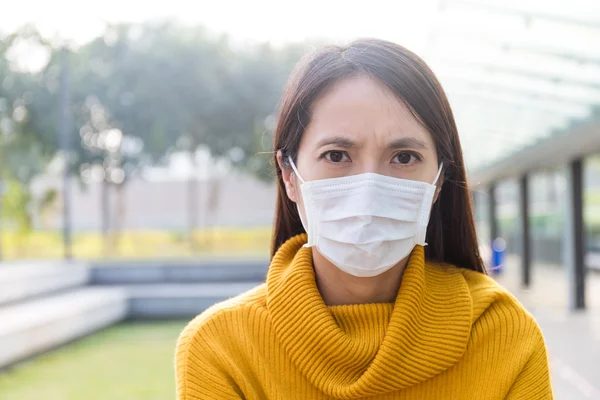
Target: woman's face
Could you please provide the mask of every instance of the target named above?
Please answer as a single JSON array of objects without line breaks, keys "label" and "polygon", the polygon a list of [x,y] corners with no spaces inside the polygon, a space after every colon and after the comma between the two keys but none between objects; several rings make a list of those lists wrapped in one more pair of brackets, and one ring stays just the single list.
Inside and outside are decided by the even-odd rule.
[{"label": "woman's face", "polygon": [[[307,181],[348,176],[370,172],[393,177],[433,183],[439,167],[436,148],[432,136],[415,118],[404,103],[382,84],[368,77],[354,77],[337,83],[313,104],[310,124],[306,128],[300,143],[296,165],[303,179]],[[295,178],[291,168],[282,169],[287,193],[291,200],[302,204],[299,187],[301,181]]]}]

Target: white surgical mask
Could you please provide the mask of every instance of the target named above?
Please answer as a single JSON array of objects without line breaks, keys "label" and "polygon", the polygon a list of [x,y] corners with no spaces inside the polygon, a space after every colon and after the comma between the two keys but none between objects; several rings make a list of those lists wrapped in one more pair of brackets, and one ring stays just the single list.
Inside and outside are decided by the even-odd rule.
[{"label": "white surgical mask", "polygon": [[307,247],[315,246],[322,255],[343,271],[358,277],[370,277],[379,275],[388,270],[411,253],[416,245],[426,245],[425,238],[437,182],[442,168],[441,163],[434,184],[417,181],[396,178],[374,173],[368,173],[338,178],[325,179],[306,182],[301,176],[291,158],[291,165],[296,175],[303,182],[300,186],[307,220],[302,219],[302,213],[297,208],[308,236]]}]

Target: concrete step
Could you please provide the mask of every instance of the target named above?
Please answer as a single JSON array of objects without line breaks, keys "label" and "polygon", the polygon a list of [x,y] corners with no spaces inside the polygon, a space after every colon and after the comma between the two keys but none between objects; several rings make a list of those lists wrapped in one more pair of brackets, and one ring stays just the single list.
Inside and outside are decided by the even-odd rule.
[{"label": "concrete step", "polygon": [[12,303],[16,303],[44,295],[84,285],[89,281],[89,270],[86,264],[78,262],[68,262],[64,261],[50,262],[45,262],[26,261],[18,262],[4,263],[0,264],[0,306]]},{"label": "concrete step", "polygon": [[125,318],[127,313],[127,292],[121,288],[112,287],[110,288],[83,288],[19,304],[3,306],[0,310],[0,368],[33,356],[115,323]]},{"label": "concrete step", "polygon": [[165,284],[143,285],[132,285],[123,287],[127,292],[129,300],[129,317],[137,319],[191,318],[218,302],[223,301],[249,290],[261,284],[263,282],[244,282],[242,283],[215,283],[193,284]]},{"label": "concrete step", "polygon": [[148,262],[144,261],[134,262],[104,262],[91,264],[91,283],[95,285],[151,284],[168,283],[234,282],[251,282],[264,281],[267,273],[269,263],[266,259],[259,261],[160,261]]}]

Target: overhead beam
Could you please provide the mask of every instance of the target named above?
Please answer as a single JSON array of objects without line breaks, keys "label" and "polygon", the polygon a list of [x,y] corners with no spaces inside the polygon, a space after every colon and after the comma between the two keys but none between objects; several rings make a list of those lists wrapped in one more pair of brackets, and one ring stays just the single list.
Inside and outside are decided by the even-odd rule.
[{"label": "overhead beam", "polygon": [[600,21],[592,21],[566,17],[563,15],[558,15],[541,11],[535,11],[517,10],[490,4],[475,1],[461,0],[454,3],[467,5],[473,8],[477,8],[491,11],[496,14],[503,14],[520,16],[526,19],[532,20],[533,19],[541,19],[567,24],[587,27],[593,29],[600,29]]},{"label": "overhead beam", "polygon": [[505,46],[507,50],[512,51],[518,51],[530,54],[547,56],[556,58],[569,60],[577,62],[581,64],[600,64],[600,57],[591,57],[587,55],[578,54],[574,52],[551,49],[543,49],[538,47],[520,44],[509,44]]},{"label": "overhead beam", "polygon": [[[443,84],[449,81],[463,82],[470,85],[490,88],[495,90],[516,93],[523,93],[549,99],[578,102],[578,104],[590,104],[600,99],[600,90],[581,87],[575,87],[576,90],[584,92],[585,96],[576,95],[564,93],[560,88],[545,89],[533,88],[517,84],[506,85],[496,79],[490,78],[488,79],[469,76],[462,76],[458,75],[434,68],[436,72]],[[529,83],[546,85],[550,82],[528,79]],[[563,89],[568,88],[572,85],[562,83]]]},{"label": "overhead beam", "polygon": [[532,106],[546,110],[561,111],[570,110],[564,113],[571,114],[581,111],[589,108],[590,103],[586,101],[567,101],[561,96],[554,95],[550,97],[539,95],[533,93],[520,91],[517,89],[508,88],[508,90],[492,90],[478,85],[465,82],[463,83],[448,83],[443,86],[450,98],[456,95],[473,97],[491,102],[498,102],[522,105],[526,105],[528,108]]},{"label": "overhead beam", "polygon": [[460,99],[464,102],[474,102],[477,104],[485,103],[486,107],[495,108],[499,106],[502,107],[515,110],[519,112],[522,110],[533,111],[537,113],[546,115],[550,114],[554,116],[559,115],[563,115],[568,118],[579,117],[585,116],[589,111],[589,104],[581,105],[566,104],[562,108],[560,103],[554,104],[541,101],[522,99],[514,99],[506,98],[490,93],[481,93],[457,90],[451,88],[447,91],[450,101]]},{"label": "overhead beam", "polygon": [[600,56],[578,53],[569,49],[560,49],[550,46],[543,47],[543,46],[532,44],[524,40],[518,42],[500,38],[491,38],[483,36],[474,35],[467,32],[449,32],[439,29],[429,34],[430,41],[435,42],[438,36],[445,38],[452,36],[459,36],[461,39],[461,43],[476,43],[483,47],[488,47],[492,46],[501,49],[507,53],[518,52],[528,55],[539,56],[564,60],[581,64],[600,64]]},{"label": "overhead beam", "polygon": [[[501,37],[495,39],[478,36],[474,38],[469,31],[451,31],[447,34],[433,34],[430,52],[430,58],[446,60],[453,62],[462,63],[466,60],[478,61],[478,63],[505,66],[521,66],[542,73],[552,72],[567,77],[582,78],[582,61],[578,59],[572,59],[558,56],[554,53],[541,51],[534,47],[526,51],[521,51],[517,48],[506,46],[506,39]],[[585,72],[592,75],[592,80],[597,81],[600,76],[600,65],[588,64]],[[461,36],[464,40],[456,40],[455,35]],[[438,28],[439,32],[445,33],[442,28]],[[524,41],[517,41],[516,43],[522,44]],[[466,41],[469,46],[464,46]]]},{"label": "overhead beam", "polygon": [[503,65],[497,65],[472,61],[452,61],[461,66],[478,69],[491,72],[498,72],[510,75],[516,75],[540,81],[547,81],[553,83],[557,83],[566,84],[578,87],[591,88],[600,90],[600,82],[578,78],[565,76],[561,76],[556,74],[550,74],[542,70],[538,71],[534,71]]}]

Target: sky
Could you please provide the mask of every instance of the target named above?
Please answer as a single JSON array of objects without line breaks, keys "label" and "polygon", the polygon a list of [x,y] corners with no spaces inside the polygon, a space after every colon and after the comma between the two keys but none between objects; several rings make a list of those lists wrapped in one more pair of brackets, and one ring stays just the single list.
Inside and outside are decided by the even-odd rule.
[{"label": "sky", "polygon": [[[227,32],[238,38],[278,43],[302,40],[309,37],[325,37],[343,40],[359,36],[373,36],[398,41],[408,47],[419,47],[437,21],[438,14],[444,10],[458,6],[485,5],[494,8],[529,10],[539,14],[555,15],[598,23],[598,14],[589,10],[600,12],[600,4],[594,0],[569,0],[568,5],[565,0],[348,0],[303,0],[299,1],[281,0],[179,0],[159,1],[123,0],[84,1],[70,0],[22,0],[11,2],[10,7],[3,7],[0,16],[0,31],[12,31],[25,23],[32,22],[49,37],[58,32],[63,37],[82,43],[101,33],[106,22],[140,22],[152,19],[173,17],[187,23],[204,25],[218,32]],[[457,26],[468,21],[452,20]]]},{"label": "sky", "polygon": [[217,32],[226,32],[239,39],[267,41],[277,44],[314,37],[342,40],[359,36],[373,36],[391,39],[402,39],[417,46],[429,28],[431,17],[439,4],[440,0],[425,0],[408,2],[374,0],[366,1],[310,0],[295,1],[267,0],[237,1],[228,0],[208,1],[171,0],[167,2],[158,2],[127,0],[80,1],[66,0],[21,0],[0,12],[0,30],[12,31],[25,23],[31,22],[48,37],[59,33],[62,37],[82,43],[102,33],[106,22],[139,22],[172,17],[189,24],[201,24]]},{"label": "sky", "polygon": [[[226,33],[236,42],[269,42],[274,45],[316,39],[342,43],[358,37],[377,37],[398,42],[416,52],[422,49],[434,24],[441,0],[400,1],[382,0],[361,1],[317,0],[287,1],[283,0],[233,0],[207,1],[171,0],[167,2],[153,2],[134,0],[75,1],[71,0],[20,0],[0,12],[0,33],[12,32],[27,24],[33,25],[43,36],[56,42],[77,46],[103,34],[107,24],[122,23],[138,23],[151,20],[172,19],[191,25],[202,25],[217,34]],[[48,49],[26,43],[15,47],[9,57],[16,68],[34,72],[44,67],[49,57]]]}]

